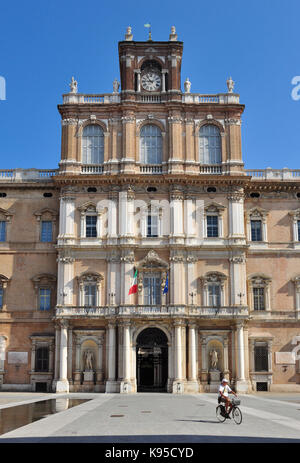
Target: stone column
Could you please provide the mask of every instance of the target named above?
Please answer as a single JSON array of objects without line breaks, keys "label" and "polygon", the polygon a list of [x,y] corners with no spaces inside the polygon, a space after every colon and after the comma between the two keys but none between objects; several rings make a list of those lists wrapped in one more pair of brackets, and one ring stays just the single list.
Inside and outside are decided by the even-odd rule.
[{"label": "stone column", "polygon": [[0,336],[0,391],[4,380],[4,369],[5,357],[6,347],[7,337],[5,336]]},{"label": "stone column", "polygon": [[56,385],[56,393],[65,392],[69,393],[69,383],[67,377],[68,352],[68,320],[61,320],[60,324],[61,326],[60,347],[60,351],[59,380]]},{"label": "stone column", "polygon": [[208,374],[207,355],[207,341],[206,336],[200,335],[201,351],[201,358],[202,362],[201,369],[201,382],[204,386],[207,385],[208,381]]},{"label": "stone column", "polygon": [[189,338],[188,342],[189,350],[188,378],[188,382],[187,387],[188,392],[195,392],[195,393],[199,392],[199,387],[197,369],[197,351],[198,347],[197,338],[196,324],[189,324],[188,327]]},{"label": "stone column", "polygon": [[75,259],[69,255],[65,255],[61,254],[58,258],[58,276],[57,293],[58,305],[62,306],[67,305],[73,305],[73,301],[74,287],[73,288],[74,280],[74,263]]},{"label": "stone column", "polygon": [[184,281],[183,274],[183,261],[184,259],[181,251],[176,251],[171,251],[170,264],[170,277],[169,281],[170,295],[170,303],[179,305],[185,303],[182,299]]},{"label": "stone column", "polygon": [[98,363],[96,367],[96,382],[97,384],[95,390],[97,393],[99,390],[98,382],[99,383],[101,383],[103,380],[103,336],[102,334],[99,338],[97,343],[98,347]]},{"label": "stone column", "polygon": [[175,378],[173,384],[173,393],[184,393],[183,370],[183,353],[182,336],[182,332],[183,322],[180,320],[174,322],[175,332],[174,358],[175,364]]},{"label": "stone column", "polygon": [[224,377],[229,380],[229,363],[228,346],[228,339],[227,336],[224,340],[223,345],[224,363]]},{"label": "stone column", "polygon": [[108,255],[107,260],[107,296],[106,305],[110,306],[114,306],[120,302],[120,298],[119,291],[117,291],[117,288],[120,288],[120,284],[118,280],[118,276],[119,270],[118,270],[120,258],[117,252],[113,251]]},{"label": "stone column", "polygon": [[69,240],[75,238],[74,234],[75,216],[75,198],[68,196],[62,196],[60,199],[60,214],[59,229],[59,233],[58,240]]},{"label": "stone column", "polygon": [[77,335],[76,338],[76,344],[75,363],[75,367],[74,384],[79,385],[81,380],[80,358],[81,354],[81,340]]},{"label": "stone column", "polygon": [[169,71],[165,70],[162,70],[162,93],[165,93],[166,91],[166,73]]},{"label": "stone column", "polygon": [[170,196],[171,228],[170,232],[172,238],[177,242],[176,239],[182,238],[184,237],[183,228],[183,193],[179,190],[173,190],[170,195]]},{"label": "stone column", "polygon": [[36,351],[36,341],[34,340],[32,340],[31,353],[31,372],[33,372],[35,371],[35,367]]},{"label": "stone column", "polygon": [[121,393],[127,393],[132,392],[131,377],[131,344],[130,327],[130,323],[131,322],[127,321],[123,323],[123,381],[121,381],[120,390]]},{"label": "stone column", "polygon": [[106,393],[118,392],[117,388],[116,375],[116,327],[115,323],[108,323],[108,353],[107,351],[108,358],[108,379],[106,382]]},{"label": "stone column", "polygon": [[246,284],[246,260],[244,254],[239,256],[234,256],[229,259],[230,263],[230,285],[231,283],[230,292],[230,305],[246,305],[245,302],[247,293]]},{"label": "stone column", "polygon": [[228,210],[229,218],[229,238],[235,238],[245,239],[244,224],[244,196],[243,191],[236,191],[228,194],[229,206]]},{"label": "stone column", "polygon": [[68,378],[69,384],[71,384],[73,379],[72,362],[73,354],[72,349],[73,351],[73,334],[72,327],[69,327],[68,334],[68,365],[67,370],[68,368]]},{"label": "stone column", "polygon": [[59,376],[59,355],[60,345],[59,347],[60,341],[60,330],[58,325],[56,322],[55,327],[55,356],[54,363],[54,380],[57,381]]},{"label": "stone column", "polygon": [[238,365],[237,371],[237,375],[236,388],[237,392],[243,392],[245,393],[252,389],[249,380],[246,380],[245,373],[245,352],[244,331],[244,327],[242,322],[237,324],[237,367]]},{"label": "stone column", "polygon": [[186,279],[187,281],[185,294],[186,292],[186,304],[191,305],[197,305],[197,281],[195,277],[195,268],[197,260],[197,259],[194,255],[190,254],[189,254],[186,259]]},{"label": "stone column", "polygon": [[109,193],[108,210],[108,232],[107,236],[108,240],[108,244],[114,245],[116,242],[118,234],[117,233],[117,220],[118,198],[118,192],[116,191],[112,191]]},{"label": "stone column", "polygon": [[123,249],[121,259],[121,286],[120,284],[121,290],[121,299],[120,304],[128,304],[132,303],[135,299],[135,295],[128,295],[134,274],[133,270],[134,264],[134,252],[130,249]]}]

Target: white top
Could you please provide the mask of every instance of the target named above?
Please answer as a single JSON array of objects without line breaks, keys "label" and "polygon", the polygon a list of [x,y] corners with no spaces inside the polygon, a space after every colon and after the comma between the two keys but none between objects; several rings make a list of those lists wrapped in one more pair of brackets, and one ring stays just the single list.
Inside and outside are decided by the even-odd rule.
[{"label": "white top", "polygon": [[227,383],[224,387],[222,384],[219,387],[219,396],[221,396],[221,392],[225,397],[228,397],[229,393],[233,392],[232,391],[228,384]]}]

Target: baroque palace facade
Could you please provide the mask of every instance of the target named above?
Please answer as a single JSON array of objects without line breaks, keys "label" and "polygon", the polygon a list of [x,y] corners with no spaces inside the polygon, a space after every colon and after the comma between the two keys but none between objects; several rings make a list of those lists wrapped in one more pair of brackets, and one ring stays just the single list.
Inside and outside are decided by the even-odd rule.
[{"label": "baroque palace facade", "polygon": [[[244,108],[234,90],[234,82],[229,77],[226,92],[214,95],[192,94],[189,78],[181,91],[181,66],[183,47],[173,26],[168,41],[135,41],[129,27],[123,41],[119,42],[120,83],[115,79],[112,94],[92,95],[78,93],[77,82],[72,78],[69,92],[58,107],[62,120],[61,161],[57,170],[19,169],[0,171],[0,390],[122,392],[163,391],[177,393],[215,391],[221,377],[226,376],[239,393],[260,390],[300,391],[299,349],[300,337],[300,170],[246,170],[242,161],[241,142],[241,118]],[[135,273],[137,277],[137,291],[129,295]]]}]

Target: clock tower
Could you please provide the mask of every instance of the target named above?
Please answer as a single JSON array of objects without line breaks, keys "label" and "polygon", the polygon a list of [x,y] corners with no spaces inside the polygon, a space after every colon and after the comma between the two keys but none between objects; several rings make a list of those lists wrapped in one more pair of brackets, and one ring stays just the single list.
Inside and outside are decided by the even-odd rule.
[{"label": "clock tower", "polygon": [[156,97],[162,101],[173,100],[177,100],[181,101],[181,66],[183,47],[183,42],[178,41],[174,26],[172,27],[169,41],[165,42],[148,40],[144,42],[137,42],[133,40],[130,26],[127,30],[124,41],[119,42],[119,54],[121,85],[121,96],[122,100],[144,101],[155,101]]}]

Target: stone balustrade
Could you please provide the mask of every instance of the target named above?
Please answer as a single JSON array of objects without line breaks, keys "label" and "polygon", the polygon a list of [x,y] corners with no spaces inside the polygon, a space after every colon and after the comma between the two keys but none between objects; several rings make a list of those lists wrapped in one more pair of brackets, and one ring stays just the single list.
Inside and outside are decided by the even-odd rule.
[{"label": "stone balustrade", "polygon": [[224,319],[237,318],[243,318],[248,317],[248,307],[243,306],[211,307],[179,305],[126,305],[122,306],[113,306],[91,307],[72,306],[58,307],[56,309],[56,318],[104,318],[113,315],[131,317],[149,316],[157,318],[166,316],[171,317],[175,317],[182,316],[200,318],[220,318]]},{"label": "stone balustrade", "polygon": [[287,168],[279,169],[273,169],[269,167],[265,169],[245,169],[246,176],[251,176],[253,180],[280,180],[300,180],[300,169],[291,169]]},{"label": "stone balustrade", "polygon": [[[95,94],[89,94],[69,93],[63,95],[63,104],[113,104],[121,102],[121,98],[119,93]],[[181,99],[183,103],[202,104],[238,104],[240,103],[238,94],[231,93],[209,94],[187,93],[183,93]],[[136,92],[136,101],[140,103],[147,103],[152,104],[165,102],[172,98],[172,95],[170,95],[166,92],[162,94],[160,93],[146,93]]]},{"label": "stone balustrade", "polygon": [[4,169],[0,170],[0,182],[13,182],[40,181],[44,181],[51,180],[53,176],[57,175],[59,169],[24,169],[19,168],[15,169]]}]

